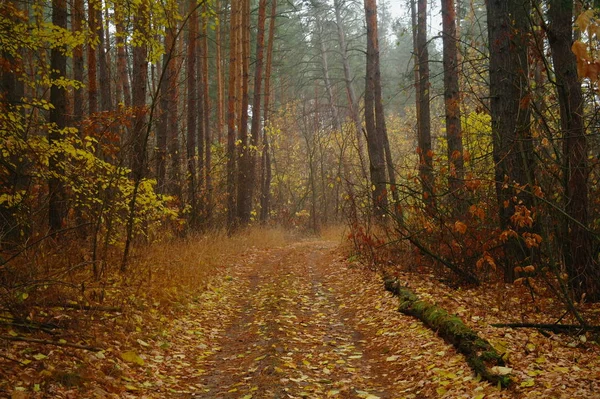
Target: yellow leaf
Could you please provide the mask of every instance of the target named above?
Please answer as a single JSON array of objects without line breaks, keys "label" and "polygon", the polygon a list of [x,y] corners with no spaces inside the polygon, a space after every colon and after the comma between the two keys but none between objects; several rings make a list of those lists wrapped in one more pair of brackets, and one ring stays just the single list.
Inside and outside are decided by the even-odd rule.
[{"label": "yellow leaf", "polygon": [[535,385],[535,381],[533,379],[529,379],[524,381],[519,385],[522,387],[531,387]]},{"label": "yellow leaf", "polygon": [[133,351],[129,351],[121,353],[121,357],[124,361],[136,364],[143,366],[145,362],[144,361],[144,360]]},{"label": "yellow leaf", "polygon": [[591,9],[580,14],[577,18],[575,22],[575,23],[580,31],[585,31],[589,25],[593,16],[595,10]]}]

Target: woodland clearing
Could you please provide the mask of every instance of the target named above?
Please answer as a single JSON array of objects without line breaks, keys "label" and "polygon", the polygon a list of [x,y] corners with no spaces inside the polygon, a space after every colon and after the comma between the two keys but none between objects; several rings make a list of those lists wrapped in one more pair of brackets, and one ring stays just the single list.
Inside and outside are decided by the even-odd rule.
[{"label": "woodland clearing", "polygon": [[[493,328],[490,324],[519,318],[537,308],[536,314],[552,315],[539,309],[553,304],[529,300],[523,291],[482,287],[471,290],[447,288],[428,273],[396,273],[421,297],[443,306],[450,313],[455,314],[503,353],[512,377],[511,387],[501,390],[474,375],[461,354],[417,320],[398,312],[398,300],[385,291],[379,275],[355,261],[335,241],[263,239],[263,246],[250,246],[251,240],[234,242],[237,250],[210,262],[202,261],[198,244],[190,244],[188,251],[162,249],[162,254],[154,253],[157,267],[169,259],[172,264],[195,261],[189,257],[197,249],[195,263],[204,264],[203,284],[194,289],[186,288],[184,271],[198,273],[188,263],[166,281],[153,277],[155,285],[124,302],[118,311],[64,308],[56,309],[52,323],[66,326],[49,332],[3,327],[2,336],[56,341],[59,345],[44,345],[33,342],[3,340],[0,355],[0,395],[12,398],[296,398],[591,398],[600,395],[600,353],[597,344],[584,336],[546,335],[531,329]],[[99,350],[78,349],[59,344],[82,344]]]}]

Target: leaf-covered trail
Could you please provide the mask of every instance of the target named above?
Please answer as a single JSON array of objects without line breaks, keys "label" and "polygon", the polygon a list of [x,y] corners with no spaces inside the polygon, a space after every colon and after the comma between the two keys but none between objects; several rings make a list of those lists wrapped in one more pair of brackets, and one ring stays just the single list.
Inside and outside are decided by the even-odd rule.
[{"label": "leaf-covered trail", "polygon": [[[479,397],[505,396],[487,384],[476,382],[461,356],[419,323],[398,313],[396,300],[385,293],[373,274],[347,266],[337,254],[332,243],[311,240],[268,251],[256,251],[239,263],[230,267],[227,274],[215,280],[223,283],[211,287],[211,295],[203,300],[184,320],[179,320],[179,338],[198,353],[184,353],[186,361],[183,368],[175,367],[171,372],[182,377],[178,381],[179,391],[183,397],[208,398],[394,398],[438,397],[442,395],[461,397]],[[189,345],[197,336],[199,344]]]}]

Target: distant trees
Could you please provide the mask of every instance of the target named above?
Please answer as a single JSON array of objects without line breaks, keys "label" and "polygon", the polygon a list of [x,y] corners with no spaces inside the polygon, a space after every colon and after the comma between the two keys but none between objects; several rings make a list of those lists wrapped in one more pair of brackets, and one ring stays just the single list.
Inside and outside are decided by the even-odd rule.
[{"label": "distant trees", "polygon": [[91,260],[94,278],[100,278],[109,263],[101,260],[112,252],[127,256],[137,245],[154,238],[226,226],[230,232],[259,221],[318,231],[325,224],[347,220],[358,248],[380,248],[386,236],[418,248],[409,258],[422,265],[428,258],[470,282],[496,278],[527,284],[552,276],[545,283],[568,287],[573,297],[599,298],[597,247],[599,222],[597,141],[592,133],[598,122],[597,90],[599,57],[594,38],[598,17],[594,11],[567,1],[442,0],[442,34],[431,38],[426,0],[412,0],[404,16],[395,20],[377,0],[292,1],[258,0],[230,1],[104,2],[93,0],[51,1],[30,0],[0,4],[1,59],[0,128],[0,245],[3,251],[20,254],[33,241],[62,240],[73,231]]}]

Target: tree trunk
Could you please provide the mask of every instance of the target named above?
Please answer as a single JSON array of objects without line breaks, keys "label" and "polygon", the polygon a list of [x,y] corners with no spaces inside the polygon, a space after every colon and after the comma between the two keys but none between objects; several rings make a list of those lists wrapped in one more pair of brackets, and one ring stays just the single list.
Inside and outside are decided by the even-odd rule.
[{"label": "tree trunk", "polygon": [[227,221],[229,234],[236,228],[236,173],[236,126],[237,116],[236,111],[237,95],[237,73],[239,60],[238,55],[239,6],[236,1],[231,1],[230,43],[229,66],[228,101],[228,110],[227,161]]},{"label": "tree trunk", "polygon": [[[0,100],[1,112],[19,112],[23,116],[23,110],[19,111],[17,107],[21,104],[25,95],[25,86],[18,71],[23,72],[23,61],[6,49],[2,49],[0,54],[4,61],[4,65],[0,71]],[[0,250],[7,249],[12,249],[30,237],[30,226],[17,218],[17,211],[8,202],[3,202],[0,206]],[[4,169],[2,173],[3,184],[0,190],[1,194],[14,195],[19,192],[27,192],[30,186],[27,170],[28,161],[15,154],[8,159],[3,159],[2,164]],[[30,212],[29,206],[23,201],[20,206],[19,213],[28,216]],[[6,5],[17,10],[24,6],[14,0]],[[19,132],[16,128],[11,134],[20,135],[20,140],[27,140],[26,132]],[[25,15],[19,18],[26,22]]]},{"label": "tree trunk", "polygon": [[344,73],[344,79],[348,97],[350,111],[355,130],[357,143],[357,148],[362,174],[365,179],[367,179],[367,170],[364,152],[362,122],[359,113],[359,106],[353,83],[353,78],[349,61],[346,39],[341,13],[341,0],[334,0],[334,7],[339,45],[341,53]]},{"label": "tree trunk", "polygon": [[252,206],[251,187],[255,182],[250,180],[250,176],[249,172],[252,167],[252,160],[250,144],[248,140],[248,136],[249,76],[249,61],[250,53],[249,49],[250,37],[250,5],[249,0],[244,0],[242,3],[242,17],[241,34],[242,40],[241,44],[242,56],[241,107],[239,134],[238,138],[240,142],[239,158],[238,177],[237,214],[238,222],[241,226],[245,226],[249,223]]},{"label": "tree trunk", "polygon": [[131,137],[132,141],[132,175],[134,182],[134,189],[130,203],[124,252],[120,268],[122,272],[126,272],[129,252],[132,239],[135,220],[135,211],[139,186],[146,174],[147,164],[147,144],[149,132],[146,123],[146,106],[148,75],[147,44],[149,13],[149,0],[142,0],[137,7],[133,23],[134,30],[141,33],[143,39],[133,47],[132,105],[134,109],[133,124]]},{"label": "tree trunk", "polygon": [[[81,134],[81,122],[83,118],[84,93],[81,88],[73,88],[73,121],[78,129],[80,129],[80,136]],[[71,25],[73,33],[77,33],[82,31],[82,22],[85,17],[83,0],[74,0],[71,10]],[[73,79],[82,83],[84,82],[84,68],[83,45],[78,45],[73,50]]]},{"label": "tree trunk", "polygon": [[[221,48],[222,44],[222,28],[224,24],[219,24],[215,31],[216,37],[216,73],[215,71],[217,82],[217,97],[216,134],[218,143],[221,144],[223,140],[224,112],[223,111],[224,100],[223,81],[222,52]],[[217,15],[221,15],[222,11],[220,3],[220,0],[216,0],[215,7]]]},{"label": "tree trunk", "polygon": [[465,210],[466,203],[461,199],[461,194],[464,183],[464,168],[462,134],[460,108],[458,57],[458,43],[455,5],[453,0],[442,0],[441,4],[443,28],[443,50],[444,84],[445,118],[448,153],[449,174],[448,181],[450,193],[458,199],[452,208],[454,213],[462,217]]},{"label": "tree trunk", "polygon": [[187,169],[188,201],[190,205],[189,222],[189,226],[193,229],[197,229],[199,216],[197,204],[196,173],[196,164],[195,160],[196,150],[197,108],[196,68],[197,54],[198,14],[196,7],[196,0],[189,0],[189,9],[191,13],[189,21],[186,61],[187,105],[187,138],[186,145]]},{"label": "tree trunk", "polygon": [[[529,3],[518,0],[488,0],[488,25],[490,49],[489,71],[490,75],[490,110],[492,121],[493,149],[494,154],[496,189],[500,215],[500,222],[502,230],[513,229],[518,233],[525,230],[512,224],[511,219],[515,212],[517,206],[531,209],[532,197],[526,193],[531,190],[534,179],[533,170],[533,150],[530,127],[530,120],[528,84],[528,49],[527,44],[528,20],[530,13]],[[514,268],[532,263],[525,245],[516,238],[510,238],[505,246],[504,267],[504,279],[509,282],[514,279]],[[528,187],[525,191],[515,190],[515,186]]]},{"label": "tree trunk", "polygon": [[581,84],[577,75],[577,64],[575,56],[571,49],[573,38],[572,20],[573,16],[573,2],[566,0],[551,0],[548,15],[550,21],[548,36],[556,79],[563,143],[564,200],[566,217],[564,223],[563,250],[566,269],[569,275],[569,284],[577,300],[585,293],[587,300],[600,301],[600,268],[594,257],[595,240],[589,229],[589,217],[588,213],[589,203],[588,184],[589,170],[588,161],[589,149],[583,120],[584,106]]},{"label": "tree trunk", "polygon": [[370,171],[372,190],[372,197],[375,215],[379,217],[383,217],[387,211],[388,205],[386,185],[386,166],[384,148],[382,138],[377,129],[375,111],[375,86],[378,75],[376,71],[378,60],[377,8],[375,0],[364,0],[364,4],[367,28],[366,83],[364,105],[365,103],[365,121],[367,141],[367,146],[370,162]]},{"label": "tree trunk", "polygon": [[[49,114],[49,121],[52,125],[49,132],[48,137],[49,145],[52,152],[49,161],[49,169],[52,174],[58,176],[49,178],[49,225],[51,233],[58,231],[63,227],[67,214],[67,199],[64,184],[61,179],[65,171],[61,165],[62,157],[56,147],[59,146],[61,139],[61,130],[68,126],[67,116],[68,112],[67,95],[65,88],[53,83],[50,90],[50,102],[53,106]],[[57,79],[66,77],[67,58],[64,53],[64,49],[59,47],[53,47],[51,51],[51,79]],[[67,4],[66,0],[52,0],[52,24],[60,28],[67,29]]]},{"label": "tree trunk", "polygon": [[[202,26],[203,38],[202,43],[203,49],[202,53],[203,73],[202,77],[203,83],[203,95],[204,133],[205,143],[204,148],[205,152],[204,161],[205,183],[206,188],[205,201],[205,215],[207,220],[210,219],[213,207],[212,190],[212,176],[211,171],[212,155],[211,151],[212,143],[212,136],[210,126],[210,107],[209,84],[209,70],[208,61],[209,57],[208,52],[209,48],[208,45],[207,18],[202,18]],[[208,15],[206,2],[203,6],[203,14]]]},{"label": "tree trunk", "polygon": [[[93,43],[88,39],[87,48],[88,81],[88,114],[92,115],[98,112],[98,90],[97,67],[97,53],[95,48],[96,44],[91,44]],[[92,33],[96,32],[98,28],[97,14],[94,10],[98,9],[97,0],[88,0],[88,12],[89,28]]]},{"label": "tree trunk", "polygon": [[271,0],[271,13],[269,25],[269,34],[267,50],[267,55],[265,77],[264,104],[264,114],[262,162],[261,189],[261,208],[260,219],[263,224],[268,220],[270,209],[270,187],[272,176],[270,152],[270,145],[268,133],[269,119],[269,109],[271,96],[270,89],[272,62],[273,49],[277,4],[277,0]]},{"label": "tree trunk", "polygon": [[104,26],[102,9],[103,9],[101,0],[99,3],[94,2],[95,10],[95,20],[97,31],[98,42],[97,42],[99,81],[103,84],[100,85],[100,111],[108,111],[112,109],[112,102],[111,89],[107,59],[106,44]]},{"label": "tree trunk", "polygon": [[418,138],[419,172],[422,186],[424,203],[429,210],[434,206],[434,197],[433,154],[431,138],[430,101],[429,60],[427,42],[427,0],[418,0],[417,19],[417,32],[416,36],[417,42],[417,54],[419,82],[418,87],[419,92],[418,97],[419,102],[418,111]]},{"label": "tree trunk", "polygon": [[170,27],[167,39],[171,41],[170,50],[170,60],[167,66],[168,71],[167,88],[167,105],[166,109],[168,122],[167,129],[168,151],[170,160],[169,177],[167,186],[169,194],[173,195],[181,201],[182,196],[181,181],[181,153],[179,135],[179,116],[178,112],[179,94],[179,87],[178,83],[179,73],[181,66],[180,47],[182,42],[177,40],[178,24],[173,17],[173,26]]},{"label": "tree trunk", "polygon": [[169,34],[171,30],[167,28],[167,36],[164,43],[165,52],[162,58],[162,79],[159,79],[159,86],[160,84],[158,107],[159,111],[158,118],[156,125],[156,141],[155,158],[156,166],[157,192],[162,194],[166,193],[166,174],[167,168],[166,164],[167,156],[167,137],[169,128],[168,107],[169,98],[168,98],[170,75],[171,70],[168,66],[170,56],[172,36]]},{"label": "tree trunk", "polygon": [[123,21],[122,10],[120,6],[115,5],[114,10],[115,25],[116,33],[115,37],[117,53],[117,71],[118,75],[117,82],[117,92],[121,92],[123,96],[117,96],[118,101],[122,99],[125,107],[131,107],[132,103],[131,96],[131,89],[129,75],[127,68],[127,57],[125,43],[126,34]]}]

